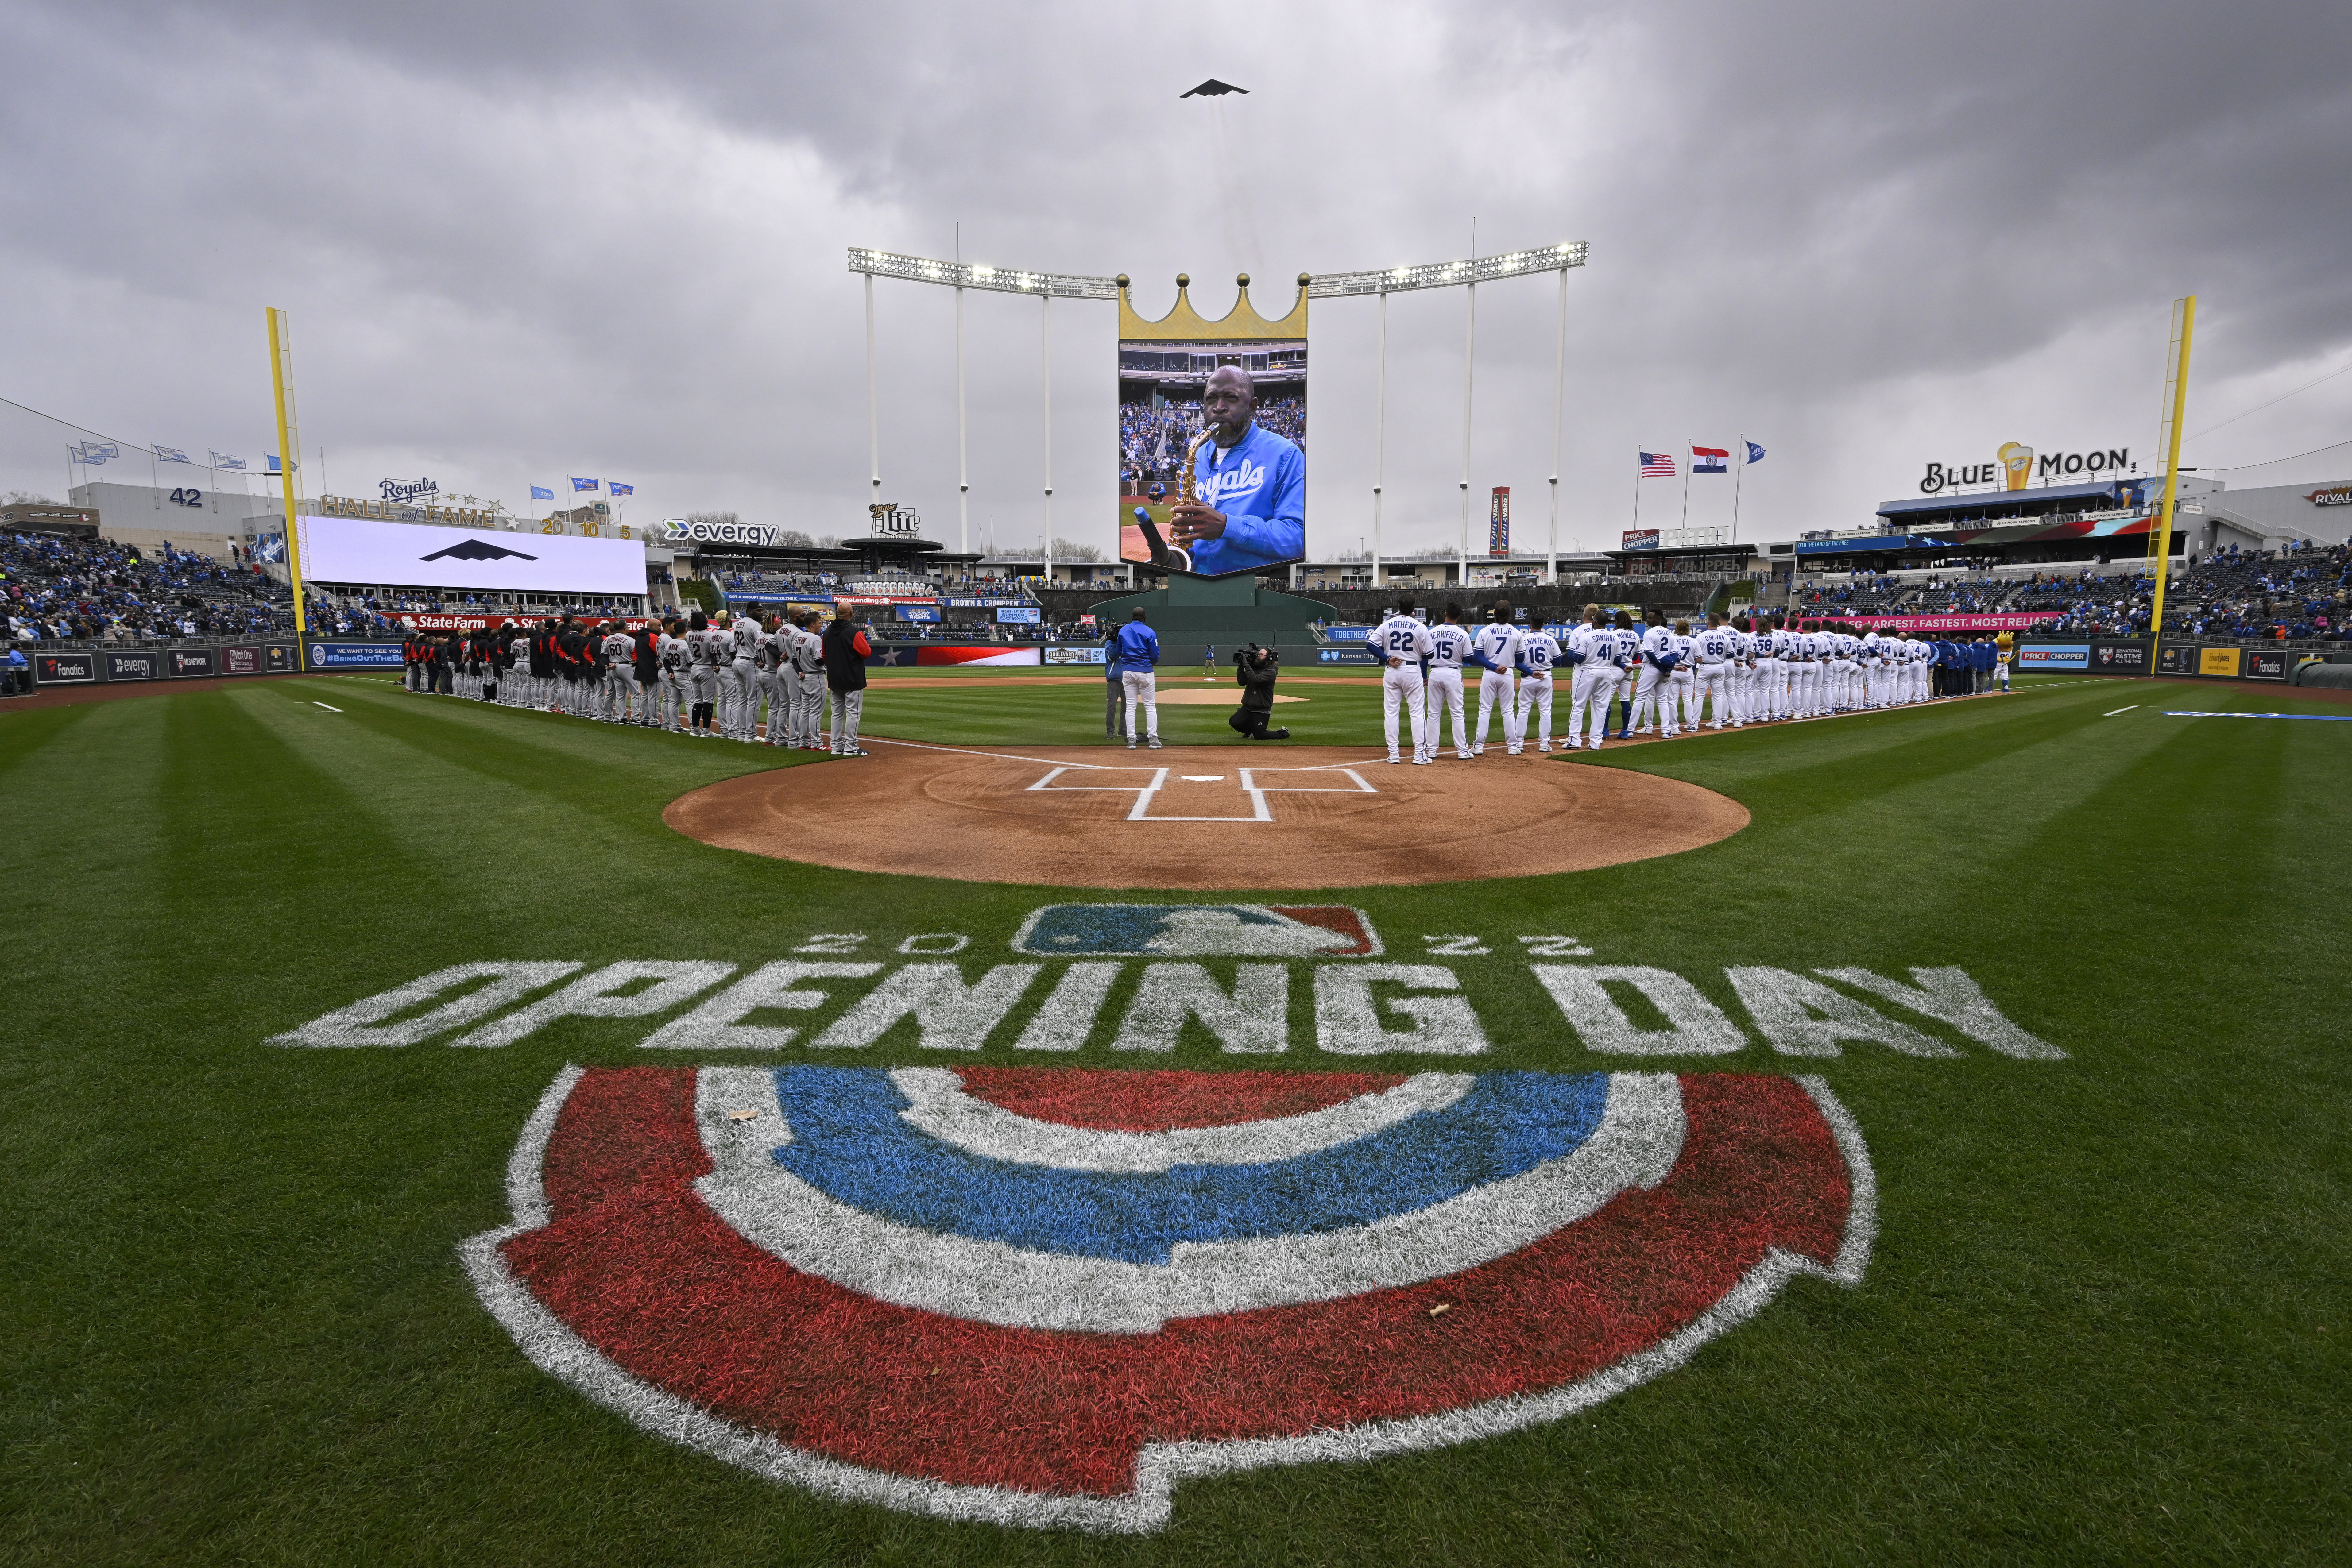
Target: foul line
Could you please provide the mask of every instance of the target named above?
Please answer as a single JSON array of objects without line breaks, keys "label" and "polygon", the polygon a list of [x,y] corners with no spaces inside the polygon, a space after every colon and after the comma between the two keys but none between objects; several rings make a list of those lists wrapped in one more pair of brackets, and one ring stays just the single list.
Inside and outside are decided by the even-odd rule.
[{"label": "foul line", "polygon": [[2122,714],[2136,710],[2139,705],[2128,705],[2125,707],[2115,710],[2114,709],[2101,716],[2116,716]]},{"label": "foul line", "polygon": [[2208,712],[2187,710],[2166,710],[2164,716],[2200,716],[2206,717],[2302,719],[2326,722],[2352,722],[2352,716],[2315,715],[2273,713],[2227,712]]},{"label": "foul line", "polygon": [[333,712],[341,713],[344,710],[321,702],[318,702],[314,700],[312,705]]}]

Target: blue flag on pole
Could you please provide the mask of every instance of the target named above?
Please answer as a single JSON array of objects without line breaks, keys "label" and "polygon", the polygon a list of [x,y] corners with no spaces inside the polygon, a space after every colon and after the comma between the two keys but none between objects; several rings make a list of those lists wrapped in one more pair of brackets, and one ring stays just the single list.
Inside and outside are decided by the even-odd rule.
[{"label": "blue flag on pole", "polygon": [[600,482],[594,478],[583,478],[572,476],[571,482],[574,492],[594,492],[598,487]]},{"label": "blue flag on pole", "polygon": [[534,500],[551,500],[555,497],[552,488],[535,486],[530,486],[530,497]]},{"label": "blue flag on pole", "polygon": [[634,486],[618,482],[608,482],[606,487],[608,494],[616,497],[634,495]]},{"label": "blue flag on pole", "polygon": [[1765,455],[1765,449],[1752,441],[1746,441],[1746,444],[1748,455],[1747,461],[1750,464],[1761,461]]}]

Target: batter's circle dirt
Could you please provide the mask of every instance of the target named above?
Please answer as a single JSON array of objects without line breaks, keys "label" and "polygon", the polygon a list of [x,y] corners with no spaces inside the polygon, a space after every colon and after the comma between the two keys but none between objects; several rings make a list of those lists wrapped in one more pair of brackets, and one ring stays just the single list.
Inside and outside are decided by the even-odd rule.
[{"label": "batter's circle dirt", "polygon": [[1102,888],[1230,890],[1414,884],[1578,871],[1669,854],[1718,841],[1747,825],[1749,813],[1732,800],[1689,783],[1615,769],[1569,765],[1535,753],[1394,767],[1357,748],[1199,747],[1129,752],[1122,748],[957,749],[868,739],[874,756],[740,776],[684,795],[665,810],[665,821],[681,833],[723,848],[854,871],[985,882]]}]

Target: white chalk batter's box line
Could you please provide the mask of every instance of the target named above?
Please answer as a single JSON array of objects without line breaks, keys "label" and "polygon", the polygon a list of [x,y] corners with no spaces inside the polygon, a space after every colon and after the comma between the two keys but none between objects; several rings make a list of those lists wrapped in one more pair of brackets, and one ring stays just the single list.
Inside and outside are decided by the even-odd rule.
[{"label": "white chalk batter's box line", "polygon": [[[1126,821],[1135,821],[1272,822],[1275,819],[1265,798],[1271,793],[1311,793],[1380,794],[1352,766],[1263,769],[1247,768],[1238,768],[1239,787],[1251,801],[1252,814],[1245,816],[1201,816],[1153,815],[1149,807],[1166,785],[1172,770],[1166,767],[1153,768],[1151,780],[1146,785],[1060,784],[1055,782],[1076,766],[1103,771],[1143,771],[1139,769],[1113,769],[1092,764],[1057,766],[1024,792],[1048,791],[1134,792],[1136,798]],[[1256,781],[1259,774],[1320,772],[1336,771],[1349,779],[1354,787],[1266,785]],[[1187,782],[1221,782],[1224,776],[1184,776]]]}]

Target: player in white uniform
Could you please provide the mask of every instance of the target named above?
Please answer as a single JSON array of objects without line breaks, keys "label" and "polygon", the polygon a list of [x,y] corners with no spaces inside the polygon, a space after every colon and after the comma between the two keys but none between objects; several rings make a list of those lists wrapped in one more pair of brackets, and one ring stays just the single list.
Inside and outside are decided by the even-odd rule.
[{"label": "player in white uniform", "polygon": [[747,742],[756,740],[760,700],[759,661],[760,648],[766,637],[766,631],[757,613],[737,613],[729,626],[730,641],[721,668],[729,691],[729,724],[726,732],[730,737]]},{"label": "player in white uniform", "polygon": [[604,685],[604,710],[601,716],[608,722],[622,723],[634,721],[640,700],[635,667],[635,643],[621,622],[614,622],[602,641],[602,651],[608,666],[607,677]]},{"label": "player in white uniform", "polygon": [[514,627],[507,644],[508,655],[511,662],[507,679],[502,685],[507,692],[506,699],[510,705],[527,707],[537,706],[538,700],[536,682],[530,672],[530,641],[528,628],[519,624]]},{"label": "player in white uniform", "polygon": [[1639,648],[1640,660],[1628,729],[1636,734],[1648,734],[1654,716],[1664,737],[1674,737],[1677,733],[1667,677],[1675,662],[1673,653],[1673,632],[1662,622],[1648,627],[1642,634]]},{"label": "player in white uniform", "polygon": [[1442,622],[1429,629],[1432,652],[1428,659],[1426,694],[1428,717],[1427,751],[1433,758],[1443,747],[1444,715],[1450,711],[1455,754],[1465,761],[1472,757],[1470,737],[1465,723],[1464,662],[1473,644],[1470,635],[1460,624],[1460,607],[1448,604]]},{"label": "player in white uniform", "polygon": [[1400,598],[1395,612],[1367,634],[1367,646],[1383,665],[1382,701],[1384,733],[1391,764],[1400,763],[1399,705],[1408,709],[1413,748],[1412,763],[1423,766],[1430,762],[1431,744],[1426,737],[1426,710],[1422,661],[1434,651],[1429,628],[1412,614],[1412,600],[1410,595]]},{"label": "player in white uniform", "polygon": [[1538,716],[1537,736],[1538,752],[1549,752],[1555,688],[1554,668],[1563,662],[1563,647],[1548,628],[1539,623],[1521,637],[1517,667],[1518,679],[1514,715],[1517,741],[1508,748],[1514,756],[1520,752],[1528,731],[1528,720],[1531,711]]},{"label": "player in white uniform", "polygon": [[1685,732],[1695,732],[1697,727],[1697,713],[1695,678],[1692,667],[1692,637],[1688,620],[1679,620],[1675,622],[1672,648],[1675,662],[1668,674],[1669,704],[1675,710],[1678,727]]},{"label": "player in white uniform", "polygon": [[1492,610],[1493,620],[1480,628],[1474,639],[1469,662],[1482,668],[1478,722],[1472,748],[1473,756],[1483,755],[1491,712],[1499,705],[1506,743],[1511,750],[1517,750],[1520,740],[1515,732],[1513,673],[1517,663],[1517,644],[1522,634],[1510,620],[1510,605],[1507,600],[1498,600]]},{"label": "player in white uniform", "polygon": [[1579,748],[1587,714],[1592,715],[1592,732],[1596,739],[1605,723],[1609,692],[1613,691],[1616,671],[1605,656],[1614,649],[1613,636],[1602,623],[1602,613],[1597,605],[1587,604],[1583,620],[1571,627],[1562,640],[1562,660],[1570,669],[1570,695],[1565,746],[1570,751]]},{"label": "player in white uniform", "polygon": [[1691,639],[1691,660],[1693,666],[1694,701],[1685,721],[1696,730],[1710,701],[1713,705],[1713,728],[1719,731],[1725,727],[1735,668],[1733,635],[1723,627],[1721,616],[1710,613],[1706,627]]}]

